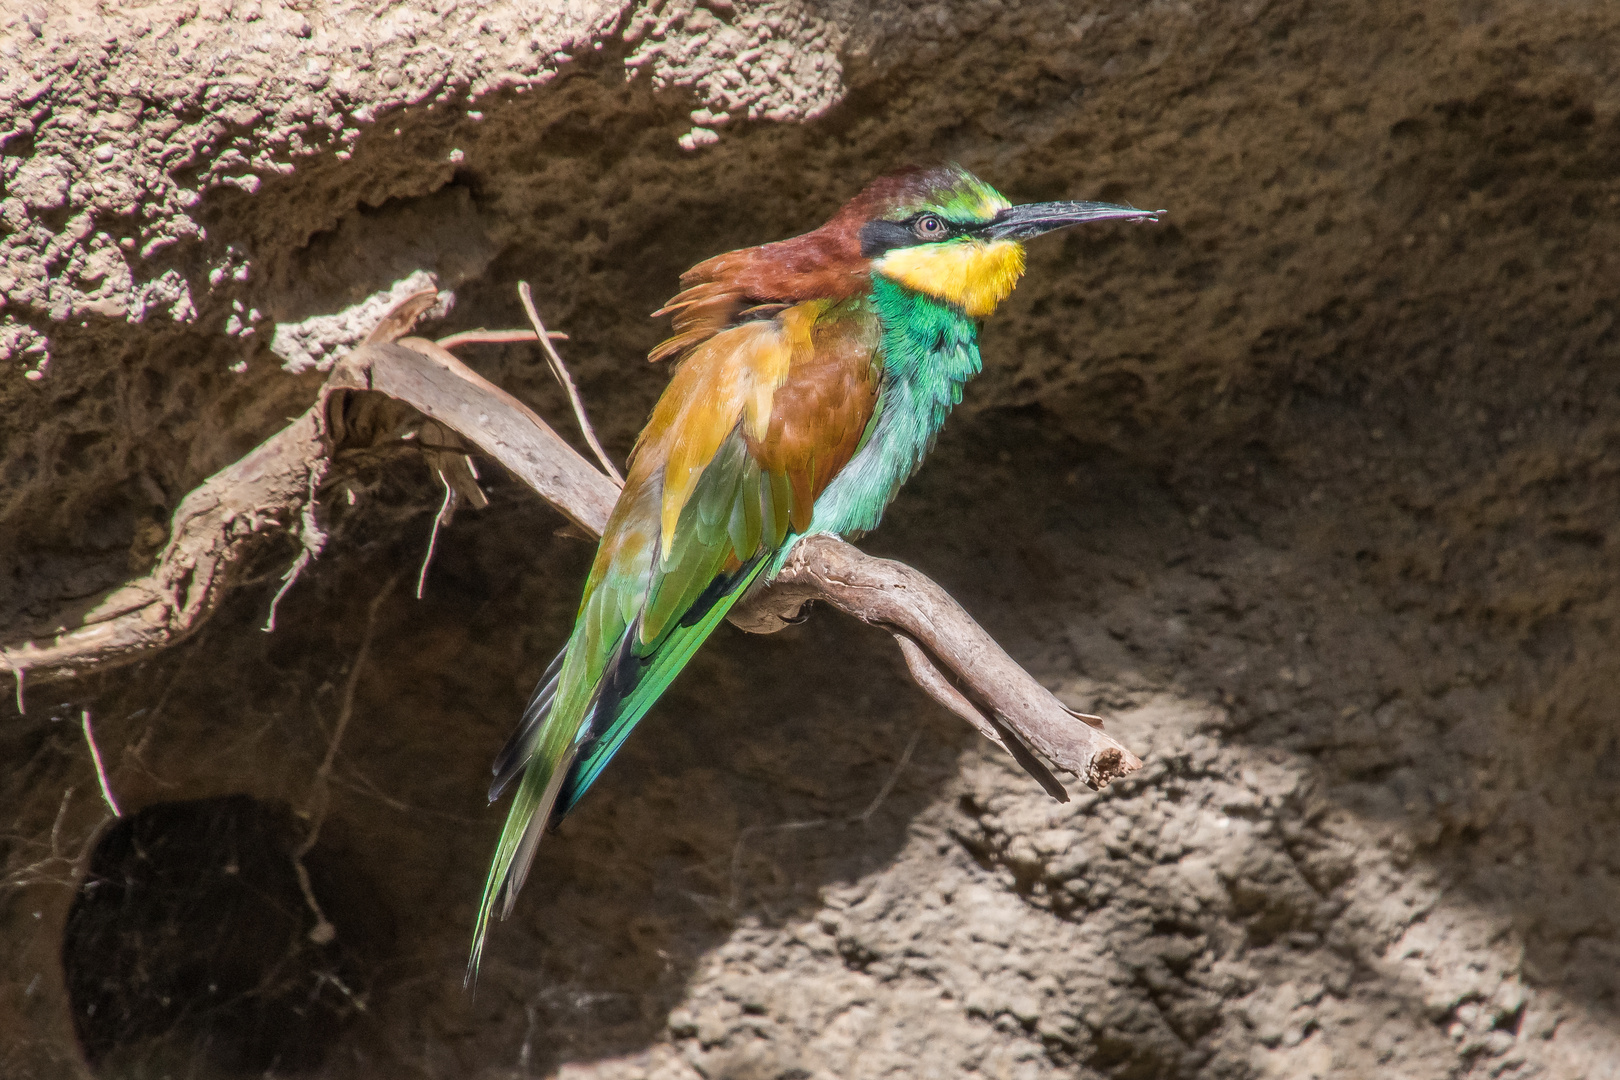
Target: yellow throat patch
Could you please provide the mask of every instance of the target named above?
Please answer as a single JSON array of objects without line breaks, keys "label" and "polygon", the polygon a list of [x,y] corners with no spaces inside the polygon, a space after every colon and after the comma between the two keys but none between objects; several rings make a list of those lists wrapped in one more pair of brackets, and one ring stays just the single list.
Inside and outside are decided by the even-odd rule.
[{"label": "yellow throat patch", "polygon": [[1025,269],[1024,245],[1012,240],[981,241],[968,239],[894,249],[875,261],[874,269],[908,288],[954,305],[973,318],[986,318],[1011,292]]}]

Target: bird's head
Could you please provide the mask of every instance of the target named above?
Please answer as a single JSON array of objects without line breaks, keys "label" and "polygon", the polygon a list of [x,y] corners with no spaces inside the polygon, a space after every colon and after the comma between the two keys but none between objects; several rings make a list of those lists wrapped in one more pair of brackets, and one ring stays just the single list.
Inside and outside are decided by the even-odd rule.
[{"label": "bird's head", "polygon": [[896,173],[873,182],[839,215],[853,211],[866,217],[858,232],[861,256],[869,262],[871,270],[912,290],[956,306],[972,317],[985,318],[1010,294],[1024,270],[1024,240],[1058,229],[1095,220],[1156,220],[1158,212],[1099,202],[1053,202],[1013,205],[999,192],[957,165]]},{"label": "bird's head", "polygon": [[871,182],[820,228],[793,238],[729,252],[701,262],[682,275],[683,290],[654,315],[674,315],[674,334],[649,354],[653,361],[679,356],[744,317],[802,301],[848,299],[870,289],[872,275],[880,275],[979,318],[987,317],[1010,293],[1024,270],[1023,240],[1060,228],[1095,220],[1156,220],[1160,213],[1100,202],[1052,202],[1012,206],[1002,195],[957,165],[902,170]]}]

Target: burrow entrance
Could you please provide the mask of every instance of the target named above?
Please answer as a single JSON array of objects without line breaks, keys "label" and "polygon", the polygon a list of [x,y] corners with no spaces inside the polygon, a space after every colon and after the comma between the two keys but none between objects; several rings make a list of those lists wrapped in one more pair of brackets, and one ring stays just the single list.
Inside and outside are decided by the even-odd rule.
[{"label": "burrow entrance", "polygon": [[[365,1006],[369,972],[389,923],[370,890],[336,849],[323,841],[299,856],[307,827],[286,805],[235,795],[152,805],[117,822],[99,842],[66,924],[62,955],[77,1033],[88,1065],[99,1077],[188,1074],[246,1076],[308,1071],[320,1065],[331,1043]],[[309,877],[310,892],[329,926],[324,928],[299,879],[300,863]]]}]

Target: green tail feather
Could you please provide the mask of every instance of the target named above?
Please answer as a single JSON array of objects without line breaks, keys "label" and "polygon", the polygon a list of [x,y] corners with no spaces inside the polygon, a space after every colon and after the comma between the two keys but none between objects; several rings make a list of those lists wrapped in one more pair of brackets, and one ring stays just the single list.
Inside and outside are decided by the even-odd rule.
[{"label": "green tail feather", "polygon": [[633,690],[624,697],[616,715],[594,739],[589,750],[573,763],[559,800],[558,818],[571,811],[621,746],[633,727],[646,713],[764,569],[765,560],[759,559],[739,576],[711,607],[689,626],[684,622],[671,631],[650,657]]},{"label": "green tail feather", "polygon": [[561,758],[548,762],[537,757],[529,766],[514,798],[501,834],[480,903],[464,986],[472,984],[476,979],[490,922],[498,910],[503,919],[509,914],[518,888],[521,884],[549,815],[548,810],[555,800],[578,749],[570,746]]},{"label": "green tail feather", "polygon": [[[525,771],[507,817],[483,891],[464,986],[475,982],[491,919],[498,913],[503,920],[511,911],[517,893],[527,875],[537,844],[546,827],[573,809],[642,718],[766,566],[766,559],[758,558],[743,569],[711,606],[689,625],[685,620],[669,630],[650,656],[636,659],[625,644],[639,629],[631,624],[614,655],[644,665],[634,675],[635,681],[612,708],[613,716],[604,718],[593,700],[571,741],[560,747],[542,736]],[[609,669],[598,683],[597,694],[616,674]],[[558,718],[547,718],[547,729]]]}]

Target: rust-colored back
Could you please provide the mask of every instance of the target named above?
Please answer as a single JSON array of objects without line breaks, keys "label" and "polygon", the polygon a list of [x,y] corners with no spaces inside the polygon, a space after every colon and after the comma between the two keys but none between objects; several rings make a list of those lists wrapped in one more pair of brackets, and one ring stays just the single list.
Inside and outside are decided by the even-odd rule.
[{"label": "rust-colored back", "polygon": [[793,238],[725,253],[697,264],[680,277],[684,289],[653,315],[673,314],[673,334],[648,356],[653,362],[679,356],[735,322],[752,309],[773,307],[819,299],[841,301],[857,296],[868,289],[870,262],[861,255],[860,229],[866,223],[925,197],[935,170],[909,168],[874,180],[821,227]]},{"label": "rust-colored back", "polygon": [[791,523],[796,531],[808,528],[817,496],[852,457],[875,409],[879,384],[875,363],[878,343],[876,318],[863,312],[819,320],[813,331],[814,349],[791,367],[786,380],[775,390],[769,423],[763,440],[748,439],[749,450],[767,472],[787,475],[793,491]]}]

